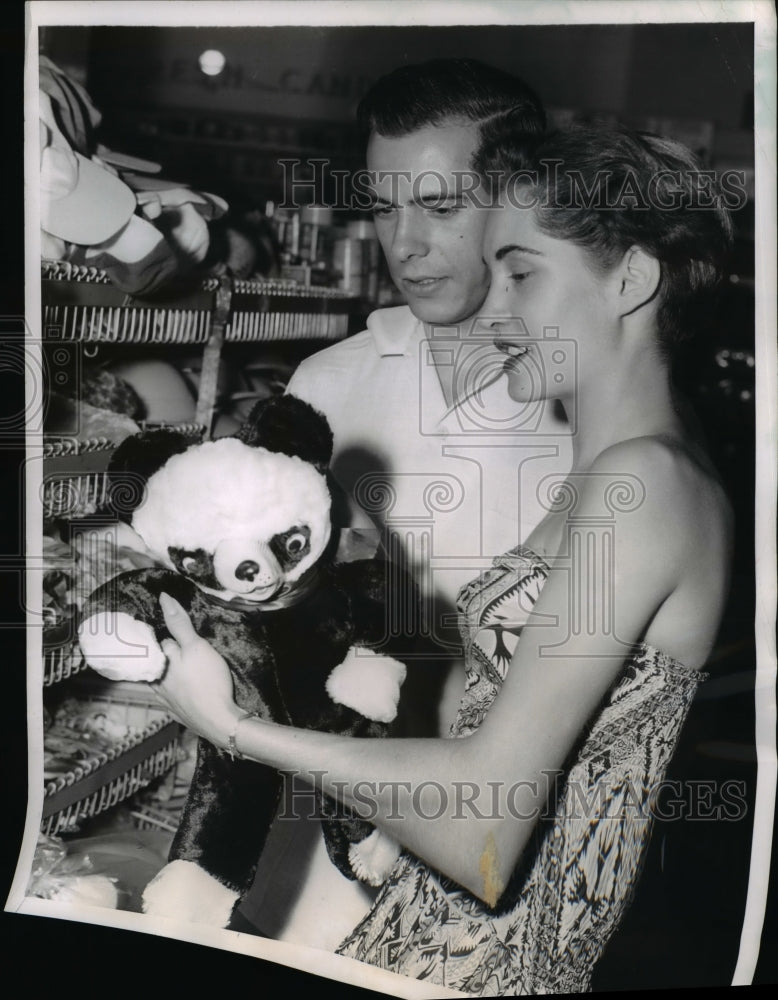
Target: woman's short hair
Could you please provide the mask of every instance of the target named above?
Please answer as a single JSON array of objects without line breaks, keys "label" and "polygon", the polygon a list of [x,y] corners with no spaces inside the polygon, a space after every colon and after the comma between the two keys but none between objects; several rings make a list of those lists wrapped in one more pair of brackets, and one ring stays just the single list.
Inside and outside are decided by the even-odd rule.
[{"label": "woman's short hair", "polygon": [[458,58],[444,58],[400,67],[378,79],[362,99],[357,110],[357,124],[364,141],[374,132],[387,137],[405,136],[424,127],[440,125],[452,121],[473,122],[482,125],[498,119],[514,130],[540,133],[546,128],[545,115],[539,98],[523,80],[509,73],[474,59]]},{"label": "woman's short hair", "polygon": [[[588,250],[593,264],[604,271],[615,265],[631,246],[640,246],[661,264],[657,317],[659,344],[666,350],[695,333],[709,321],[714,298],[711,293],[721,282],[732,242],[733,225],[713,176],[684,145],[674,140],[621,128],[580,125],[534,137],[491,127],[476,158],[476,168],[498,184],[503,197],[510,198],[522,185],[531,184],[536,225],[547,235],[573,242]],[[528,204],[526,195],[517,204]]]}]

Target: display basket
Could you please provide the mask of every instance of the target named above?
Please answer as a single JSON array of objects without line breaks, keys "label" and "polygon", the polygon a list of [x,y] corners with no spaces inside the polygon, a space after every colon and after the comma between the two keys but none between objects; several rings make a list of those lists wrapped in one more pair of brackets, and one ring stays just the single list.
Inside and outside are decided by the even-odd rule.
[{"label": "display basket", "polygon": [[86,750],[83,757],[65,771],[45,780],[41,832],[48,836],[77,832],[83,822],[127,799],[176,765],[182,727],[148,695],[141,684],[106,682],[94,675],[74,681],[85,705],[92,714],[103,709],[111,715],[113,725],[120,718],[127,727],[127,735],[117,739],[110,748],[103,747],[93,752]]},{"label": "display basket", "polygon": [[322,286],[309,286],[290,281],[256,280],[236,280],[232,284],[230,312],[224,338],[228,342],[276,341],[309,339],[336,340],[345,338],[348,334],[351,314],[362,307],[361,299],[352,293]]},{"label": "display basket", "polygon": [[202,344],[208,340],[220,282],[217,278],[210,278],[196,284],[148,297],[132,296],[112,284],[106,272],[98,268],[73,265],[67,262],[43,260],[41,270],[44,338],[51,340],[113,343],[120,344]]}]

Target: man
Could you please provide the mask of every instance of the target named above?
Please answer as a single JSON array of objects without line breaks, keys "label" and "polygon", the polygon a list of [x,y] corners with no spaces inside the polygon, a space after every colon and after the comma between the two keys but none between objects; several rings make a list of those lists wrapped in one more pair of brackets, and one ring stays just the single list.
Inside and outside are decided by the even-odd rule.
[{"label": "man", "polygon": [[[392,278],[408,304],[371,313],[366,330],[303,361],[287,388],[326,414],[334,434],[333,476],[347,496],[346,541],[358,539],[377,524],[383,550],[415,573],[426,604],[425,629],[438,655],[411,669],[402,694],[405,713],[398,730],[420,735],[446,732],[463,686],[462,670],[450,671],[458,653],[454,600],[460,587],[489,565],[492,557],[518,545],[543,515],[542,482],[545,476],[567,472],[570,462],[569,430],[540,404],[519,408],[508,396],[500,373],[503,357],[494,348],[488,329],[474,322],[489,287],[482,247],[489,193],[472,172],[473,159],[496,119],[510,116],[518,131],[541,132],[545,121],[538,99],[520,79],[472,60],[435,60],[421,65],[403,67],[380,79],[359,105],[358,122],[366,140],[367,176],[371,179],[376,230]],[[278,821],[276,842],[268,847],[253,890],[240,912],[272,937],[333,949],[371,903],[371,890],[343,878],[328,861],[315,830],[313,866],[305,887],[288,885],[289,895],[301,891],[294,906],[272,924],[275,905],[267,876],[292,867],[306,824]]]}]

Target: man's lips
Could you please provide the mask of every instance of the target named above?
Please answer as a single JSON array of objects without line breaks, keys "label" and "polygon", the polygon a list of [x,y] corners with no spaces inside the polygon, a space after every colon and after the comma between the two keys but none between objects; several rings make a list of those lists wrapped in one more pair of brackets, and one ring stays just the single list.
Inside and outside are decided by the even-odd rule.
[{"label": "man's lips", "polygon": [[444,276],[437,277],[429,276],[422,276],[418,277],[403,277],[401,280],[404,286],[410,290],[416,292],[430,291],[438,287],[448,279]]}]

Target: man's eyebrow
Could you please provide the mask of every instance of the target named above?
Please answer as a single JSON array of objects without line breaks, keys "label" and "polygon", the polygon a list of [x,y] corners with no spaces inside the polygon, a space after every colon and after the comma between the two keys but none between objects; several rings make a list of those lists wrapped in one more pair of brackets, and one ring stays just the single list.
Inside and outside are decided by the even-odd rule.
[{"label": "man's eyebrow", "polygon": [[420,195],[414,199],[416,203],[424,207],[431,205],[434,206],[439,206],[444,203],[457,202],[462,201],[461,197],[454,193],[437,193],[439,194]]},{"label": "man's eyebrow", "polygon": [[540,256],[545,256],[542,252],[538,250],[520,245],[513,244],[501,247],[495,254],[495,260],[500,261],[506,256],[515,252]]},{"label": "man's eyebrow", "polygon": [[[449,204],[453,202],[462,202],[462,198],[455,194],[431,194],[427,195],[421,195],[413,199],[413,203],[423,207],[439,207],[444,204]],[[383,197],[373,190],[370,193],[374,203],[384,205],[390,205],[394,203],[391,198]]]}]

